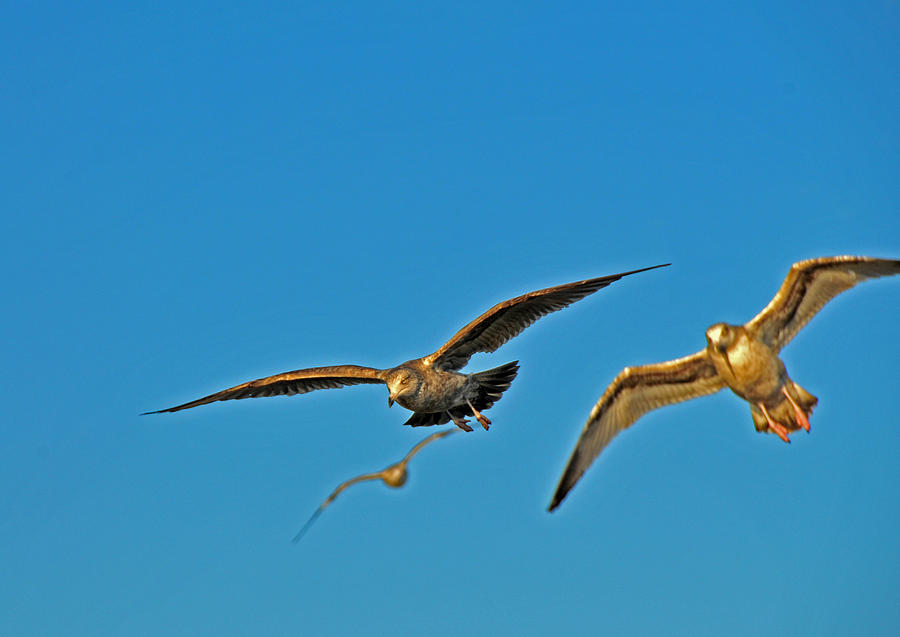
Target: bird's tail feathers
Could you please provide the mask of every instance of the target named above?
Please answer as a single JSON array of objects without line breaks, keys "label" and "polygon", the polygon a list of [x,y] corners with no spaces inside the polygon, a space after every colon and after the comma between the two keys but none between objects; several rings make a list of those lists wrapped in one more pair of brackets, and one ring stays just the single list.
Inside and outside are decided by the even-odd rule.
[{"label": "bird's tail feathers", "polygon": [[[767,407],[769,414],[776,422],[782,425],[789,431],[795,431],[801,428],[801,424],[797,420],[794,408],[788,400],[783,397],[777,404]],[[792,398],[808,418],[819,400],[799,385],[788,379],[786,387]],[[769,430],[768,422],[759,407],[751,403],[751,413],[756,430],[764,432]]]},{"label": "bird's tail feathers", "polygon": [[482,410],[490,407],[501,398],[503,393],[508,389],[515,378],[519,369],[517,360],[492,369],[473,374],[471,378],[479,384],[479,394],[473,402],[476,409]]}]

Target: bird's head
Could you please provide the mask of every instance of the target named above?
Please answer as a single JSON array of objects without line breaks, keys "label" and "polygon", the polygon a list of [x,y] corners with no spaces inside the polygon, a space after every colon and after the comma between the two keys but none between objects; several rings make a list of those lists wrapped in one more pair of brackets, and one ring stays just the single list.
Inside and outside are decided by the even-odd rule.
[{"label": "bird's head", "polygon": [[390,371],[387,377],[386,382],[389,392],[389,408],[397,400],[416,395],[419,391],[423,382],[421,374],[416,370],[405,367],[400,367]]},{"label": "bird's head", "polygon": [[706,332],[707,346],[708,353],[713,356],[718,355],[722,357],[731,373],[735,374],[728,356],[728,348],[734,343],[738,336],[739,327],[723,323],[718,323],[709,327]]},{"label": "bird's head", "polygon": [[713,348],[723,354],[734,341],[736,336],[736,328],[725,323],[718,323],[709,327],[706,332],[706,337],[708,346]]}]

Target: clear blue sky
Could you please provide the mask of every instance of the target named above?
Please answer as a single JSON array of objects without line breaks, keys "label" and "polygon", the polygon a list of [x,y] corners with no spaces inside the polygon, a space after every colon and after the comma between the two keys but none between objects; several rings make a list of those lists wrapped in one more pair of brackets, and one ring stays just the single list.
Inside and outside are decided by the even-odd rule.
[{"label": "clear blue sky", "polygon": [[[754,432],[747,405],[728,392],[652,413],[615,441],[553,516],[544,509],[592,404],[621,368],[698,351],[711,322],[747,320],[768,302],[794,261],[833,253],[900,257],[900,3],[876,2],[614,3],[123,3],[12,3],[0,18],[0,238],[3,413],[0,420],[0,631],[5,635],[792,635],[896,635],[900,629],[900,425],[897,413],[900,277],[868,283],[837,297],[783,353],[792,377],[820,398],[809,434],[795,435],[792,446]],[[631,277],[533,326],[495,354],[474,357],[469,371],[521,360],[520,377],[489,414],[495,426],[438,442],[417,457],[404,490],[367,483],[341,496],[298,547],[289,540],[321,500],[344,478],[393,463],[428,432],[401,427],[408,413],[387,408],[384,387],[363,386],[296,397],[237,401],[152,418],[138,415],[271,373],[338,362],[386,367],[433,351],[460,327],[497,301],[540,287],[671,261],[672,267]]]}]

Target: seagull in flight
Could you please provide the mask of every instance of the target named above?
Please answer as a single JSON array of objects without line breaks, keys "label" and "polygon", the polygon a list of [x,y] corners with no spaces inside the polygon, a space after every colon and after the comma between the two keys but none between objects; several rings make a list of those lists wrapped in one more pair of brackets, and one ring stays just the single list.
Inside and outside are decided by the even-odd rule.
[{"label": "seagull in flight", "polygon": [[464,327],[437,351],[427,356],[411,360],[389,369],[379,369],[354,365],[344,365],[301,369],[247,382],[181,405],[147,413],[174,412],[224,400],[299,394],[321,389],[328,389],[360,384],[385,384],[389,390],[388,407],[395,402],[414,413],[404,424],[411,426],[440,425],[451,421],[464,431],[473,431],[466,417],[473,416],[487,430],[492,422],[481,413],[499,400],[518,372],[518,360],[483,372],[464,374],[459,372],[475,352],[493,352],[544,315],[560,310],[626,276],[670,265],[663,264],[646,268],[566,284],[531,292],[497,304]]},{"label": "seagull in flight", "polygon": [[756,317],[744,325],[714,324],[706,330],[706,348],[692,355],[667,362],[636,367],[626,367],[609,386],[594,407],[563,473],[549,507],[550,512],[556,509],[595,459],[617,434],[630,426],[645,413],[663,406],[714,393],[727,387],[749,404],[754,425],[758,432],[773,433],[789,444],[789,434],[799,429],[810,430],[809,417],[818,399],[791,380],[778,354],[829,300],[865,280],[900,273],[900,260],[847,256],[836,256],[802,261],[794,264],[774,298]]},{"label": "seagull in flight", "polygon": [[457,429],[446,429],[430,435],[414,446],[402,460],[378,472],[365,474],[350,479],[339,485],[317,509],[291,541],[296,544],[305,534],[325,508],[336,499],[339,494],[347,488],[360,482],[380,479],[388,486],[394,488],[402,487],[408,479],[408,472],[406,467],[411,458],[427,445],[435,440],[445,437],[458,431]]}]

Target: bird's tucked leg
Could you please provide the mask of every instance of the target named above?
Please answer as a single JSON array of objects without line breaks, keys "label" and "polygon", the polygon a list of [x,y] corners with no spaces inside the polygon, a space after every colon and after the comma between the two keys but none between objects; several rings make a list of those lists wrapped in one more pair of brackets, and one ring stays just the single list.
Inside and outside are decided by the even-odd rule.
[{"label": "bird's tucked leg", "polygon": [[806,432],[810,432],[810,424],[807,416],[794,399],[790,395],[786,387],[782,386],[782,392],[793,408],[796,420],[798,425],[803,428]]},{"label": "bird's tucked leg", "polygon": [[473,428],[467,424],[468,420],[464,417],[455,417],[452,413],[448,411],[447,413],[450,417],[455,425],[461,429],[467,432],[472,432]]},{"label": "bird's tucked leg", "polygon": [[477,421],[482,425],[485,430],[489,430],[489,427],[492,421],[478,411],[470,401],[466,398],[466,403],[472,411]]},{"label": "bird's tucked leg", "polygon": [[757,403],[765,417],[771,431],[780,437],[785,443],[790,443],[787,429],[782,425],[773,420],[769,414],[765,406],[762,402]]}]

